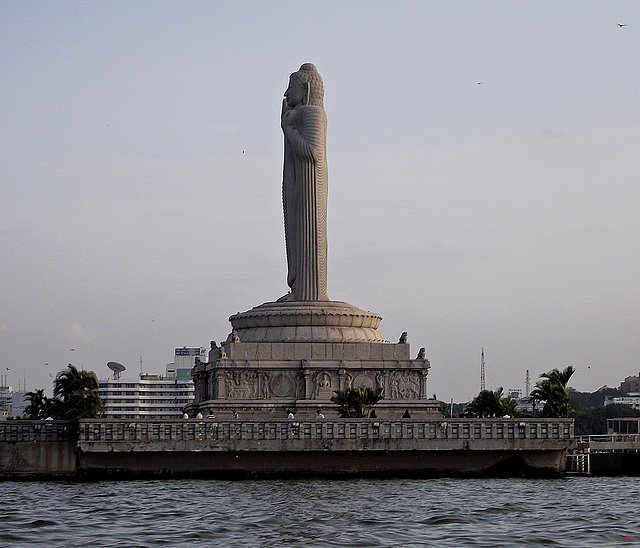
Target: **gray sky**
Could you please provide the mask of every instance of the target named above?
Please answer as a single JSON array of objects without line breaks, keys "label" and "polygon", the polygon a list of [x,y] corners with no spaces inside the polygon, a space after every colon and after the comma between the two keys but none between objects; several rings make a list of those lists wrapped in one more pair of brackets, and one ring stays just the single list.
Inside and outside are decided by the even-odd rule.
[{"label": "gray sky", "polygon": [[432,365],[428,388],[441,399],[465,401],[479,392],[481,347],[485,348],[487,388],[523,388],[527,368],[533,383],[543,371],[573,365],[577,370],[571,384],[581,391],[615,385],[640,369],[639,185],[640,3],[636,2],[83,2],[5,2],[0,3],[0,284],[0,366],[14,388],[27,377],[27,389],[51,388],[51,377],[71,362],[106,378],[110,359],[127,365],[130,379],[141,370],[161,373],[178,346],[204,346],[229,334],[228,316],[281,296],[287,290],[281,199],[282,137],[278,117],[289,74],[305,62],[314,62],[324,80],[328,130],[329,192],[329,296],[382,314],[381,332],[393,343],[406,330],[414,353],[424,345]]}]

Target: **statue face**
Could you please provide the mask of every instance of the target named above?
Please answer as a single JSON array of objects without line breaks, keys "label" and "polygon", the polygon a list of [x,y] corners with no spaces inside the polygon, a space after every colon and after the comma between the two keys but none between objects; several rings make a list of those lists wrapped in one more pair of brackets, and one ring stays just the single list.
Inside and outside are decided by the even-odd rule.
[{"label": "statue face", "polygon": [[303,83],[294,83],[290,81],[289,86],[285,92],[284,95],[287,101],[287,105],[292,108],[302,103],[306,100],[307,96],[307,88],[308,86]]}]

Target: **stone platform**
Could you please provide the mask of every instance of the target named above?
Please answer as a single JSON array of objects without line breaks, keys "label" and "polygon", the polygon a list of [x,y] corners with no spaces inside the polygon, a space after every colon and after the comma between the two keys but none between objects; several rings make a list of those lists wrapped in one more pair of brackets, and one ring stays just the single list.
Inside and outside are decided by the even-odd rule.
[{"label": "stone platform", "polygon": [[438,402],[428,397],[427,377],[430,366],[423,347],[412,360],[405,333],[396,344],[389,343],[378,330],[381,316],[346,303],[333,301],[308,302],[270,302],[230,317],[233,331],[219,348],[213,341],[208,363],[198,363],[193,371],[195,386],[195,402],[188,410],[190,417],[199,412],[204,416],[212,413],[220,417],[231,417],[234,408],[244,418],[285,418],[289,409],[300,418],[312,418],[320,408],[326,416],[337,416],[331,398],[337,390],[362,386],[383,390],[383,399],[375,407],[379,418],[398,419],[408,412],[411,417],[419,418],[432,416],[438,412]]}]

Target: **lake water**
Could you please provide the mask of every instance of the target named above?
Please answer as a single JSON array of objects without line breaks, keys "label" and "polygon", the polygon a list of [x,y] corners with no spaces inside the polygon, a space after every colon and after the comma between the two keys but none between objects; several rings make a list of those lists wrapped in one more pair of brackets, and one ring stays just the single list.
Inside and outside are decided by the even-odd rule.
[{"label": "lake water", "polygon": [[55,546],[66,547],[245,546],[266,548],[273,546],[449,546],[611,546],[640,544],[640,482],[633,478],[593,478],[573,477],[561,479],[434,479],[418,480],[396,479],[219,481],[201,480],[106,481],[102,482],[0,482],[0,546]]}]

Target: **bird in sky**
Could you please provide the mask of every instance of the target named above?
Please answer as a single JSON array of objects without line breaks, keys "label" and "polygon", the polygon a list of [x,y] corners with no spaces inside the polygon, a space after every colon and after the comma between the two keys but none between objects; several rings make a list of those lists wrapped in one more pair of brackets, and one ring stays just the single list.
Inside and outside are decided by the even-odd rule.
[{"label": "bird in sky", "polygon": [[627,24],[622,24],[618,23],[618,26],[621,28],[627,26]]}]

